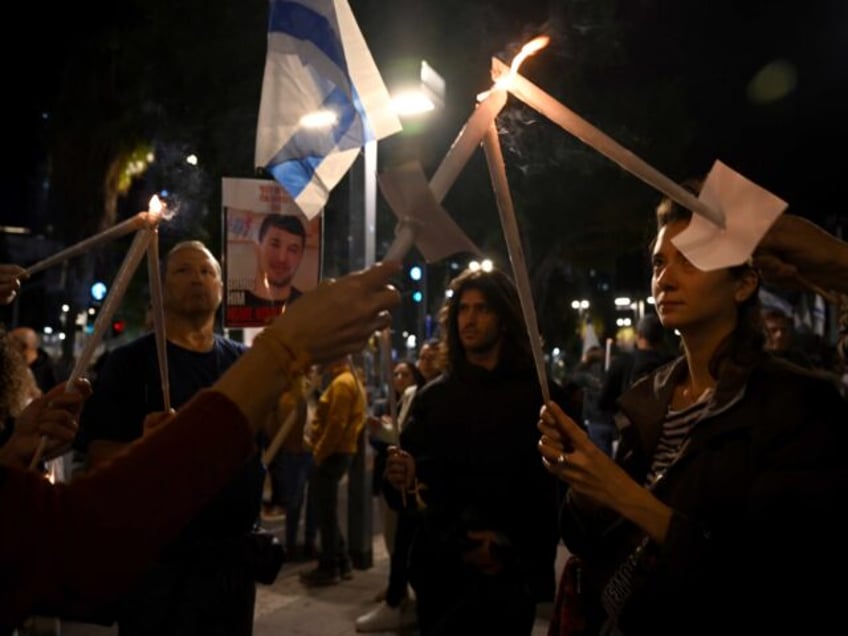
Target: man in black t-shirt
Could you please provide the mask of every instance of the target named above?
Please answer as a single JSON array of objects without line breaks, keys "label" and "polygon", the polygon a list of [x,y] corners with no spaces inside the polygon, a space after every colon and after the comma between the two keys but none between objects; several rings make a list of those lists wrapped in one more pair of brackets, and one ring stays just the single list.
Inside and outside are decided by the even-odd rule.
[{"label": "man in black t-shirt", "polygon": [[[250,533],[258,517],[264,471],[258,452],[228,486],[194,519],[175,542],[165,550],[159,562],[137,580],[134,586],[114,607],[121,635],[145,635],[212,634],[248,636],[252,633],[255,582],[244,557],[250,541]],[[213,384],[245,351],[246,346],[213,333],[215,316],[222,299],[221,265],[201,242],[189,241],[176,245],[169,254],[164,269],[163,294],[171,407],[178,408],[200,390]],[[112,350],[98,375],[94,391],[83,412],[78,446],[86,451],[91,466],[110,459],[133,440],[145,434],[144,421],[147,414],[164,410],[154,333]]]}]

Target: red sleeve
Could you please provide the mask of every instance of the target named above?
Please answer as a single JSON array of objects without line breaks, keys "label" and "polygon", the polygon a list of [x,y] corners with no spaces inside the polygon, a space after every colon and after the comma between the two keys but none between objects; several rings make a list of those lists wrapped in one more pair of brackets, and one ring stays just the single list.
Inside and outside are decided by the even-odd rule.
[{"label": "red sleeve", "polygon": [[111,462],[69,484],[52,485],[34,471],[0,470],[0,508],[3,512],[0,533],[0,626],[13,627],[37,606],[75,611],[116,598],[182,528],[236,473],[254,450],[252,431],[240,410],[222,394],[206,389],[181,408],[175,419],[134,443]]}]

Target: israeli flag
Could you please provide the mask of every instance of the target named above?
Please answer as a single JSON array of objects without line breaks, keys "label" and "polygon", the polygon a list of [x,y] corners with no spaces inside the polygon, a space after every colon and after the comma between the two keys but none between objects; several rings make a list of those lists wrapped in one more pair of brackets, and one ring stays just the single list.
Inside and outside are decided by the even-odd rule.
[{"label": "israeli flag", "polygon": [[347,172],[366,142],[381,139],[400,130],[401,125],[391,106],[390,97],[350,8],[346,0],[270,0],[268,44],[258,121],[255,159],[256,165],[267,169],[292,197],[308,219],[320,214],[333,188]]}]

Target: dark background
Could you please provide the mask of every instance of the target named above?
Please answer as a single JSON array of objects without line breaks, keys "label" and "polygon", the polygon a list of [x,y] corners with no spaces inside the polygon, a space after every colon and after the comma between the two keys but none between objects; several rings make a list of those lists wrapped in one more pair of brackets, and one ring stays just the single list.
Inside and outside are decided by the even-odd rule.
[{"label": "dark background", "polygon": [[[475,105],[475,96],[490,86],[490,57],[509,61],[523,43],[542,32],[552,36],[551,45],[526,62],[521,73],[674,180],[705,173],[717,158],[789,202],[791,210],[839,233],[847,222],[840,193],[845,169],[848,3],[837,0],[794,2],[630,0],[572,0],[567,2],[434,0],[428,2],[355,0],[350,3],[386,82],[424,58],[446,79],[446,108],[380,144],[381,168],[415,157],[430,175]],[[8,22],[4,46],[6,142],[0,223],[29,229],[30,235],[3,237],[3,259],[30,262],[143,209],[152,193],[165,188],[181,213],[162,230],[163,248],[183,238],[202,238],[220,254],[220,177],[254,177],[253,150],[266,40],[266,1],[134,0],[30,4],[16,8],[17,20]],[[659,194],[512,98],[498,123],[543,330],[549,343],[565,342],[574,334],[571,298],[647,293],[644,251]],[[13,317],[4,309],[3,321],[40,325],[53,321],[60,301],[83,307],[94,278],[112,279],[128,239],[31,281]],[[482,152],[476,154],[445,202],[445,207],[476,243],[502,267],[508,262]],[[326,211],[327,253],[339,257],[324,268],[333,275],[346,270],[350,228],[347,182],[336,189]],[[751,97],[752,79],[774,63],[790,77],[789,90],[768,102]],[[121,191],[116,167],[146,149],[155,151],[156,162]],[[435,312],[442,287],[454,270],[444,263],[430,266],[427,312]],[[383,207],[379,208],[378,257],[392,239],[393,216]],[[146,300],[141,280],[121,310],[137,323]],[[182,160],[191,151],[200,158],[195,168]]]}]

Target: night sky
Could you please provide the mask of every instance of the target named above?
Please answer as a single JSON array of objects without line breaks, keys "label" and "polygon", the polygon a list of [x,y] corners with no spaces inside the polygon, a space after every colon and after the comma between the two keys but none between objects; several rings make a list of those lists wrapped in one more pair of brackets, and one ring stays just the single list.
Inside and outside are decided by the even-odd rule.
[{"label": "night sky", "polygon": [[[443,152],[473,106],[475,94],[487,87],[489,56],[509,58],[521,42],[542,31],[552,36],[552,46],[525,65],[526,75],[658,168],[678,180],[720,158],[789,201],[797,212],[820,220],[840,209],[838,185],[844,176],[848,72],[848,4],[839,0],[814,0],[810,2],[723,0],[684,2],[667,0],[539,2],[534,0],[481,2],[456,0],[428,2],[353,0],[352,6],[384,76],[391,73],[394,60],[405,55],[426,57],[445,77],[448,86],[447,111],[421,161]],[[21,27],[32,35],[4,43],[7,86],[7,126],[11,143],[3,189],[16,193],[17,209],[23,202],[21,189],[39,156],[41,116],[58,86],[65,62],[86,42],[85,33],[111,25],[145,21],[131,3],[92,2],[83,7],[58,4],[50,10],[23,8]],[[754,103],[747,91],[754,75],[775,62],[795,82],[784,96],[771,102]],[[242,41],[258,38],[259,44],[245,54],[255,57],[264,45],[264,33],[229,32],[234,48]],[[249,0],[242,9],[257,16],[244,24],[252,28],[264,23],[265,2]],[[214,23],[215,4],[184,1],[170,4],[204,7],[206,23]],[[177,49],[187,29],[183,24],[173,40],[157,35]],[[254,130],[243,130],[243,143],[252,144]],[[255,111],[259,104],[243,103],[245,110]]]},{"label": "night sky", "polygon": [[[513,0],[352,0],[351,6],[387,84],[404,62],[425,59],[444,76],[447,88],[445,109],[426,123],[380,143],[380,166],[417,158],[431,175],[474,106],[476,94],[490,87],[490,57],[509,60],[527,40],[541,33],[551,36],[551,45],[524,64],[522,74],[675,181],[706,172],[717,158],[789,202],[790,210],[833,229],[848,227],[841,186],[845,182],[848,102],[848,3],[843,0],[782,1],[578,0],[563,1]],[[267,2],[247,0],[236,4],[191,0],[94,0],[84,3],[27,4],[14,26],[22,35],[3,40],[6,141],[0,220],[4,225],[38,226],[35,210],[47,167],[45,136],[67,68],[96,49],[116,58],[115,83],[130,88],[137,78],[150,82],[142,101],[177,138],[172,148],[196,147],[201,157],[200,171],[207,182],[209,221],[217,214],[216,186],[222,176],[255,176],[252,164],[259,91],[265,55]],[[641,240],[624,222],[638,215],[643,226],[649,223],[659,194],[513,99],[499,118],[501,139],[531,267],[550,252],[577,259],[580,243],[597,253],[628,252]],[[484,164],[478,155],[445,201],[446,208],[475,242],[492,252],[504,248]],[[123,205],[131,214],[141,209],[135,202]],[[758,76],[766,92],[752,90]],[[599,236],[606,242],[598,248],[589,240]]]}]

